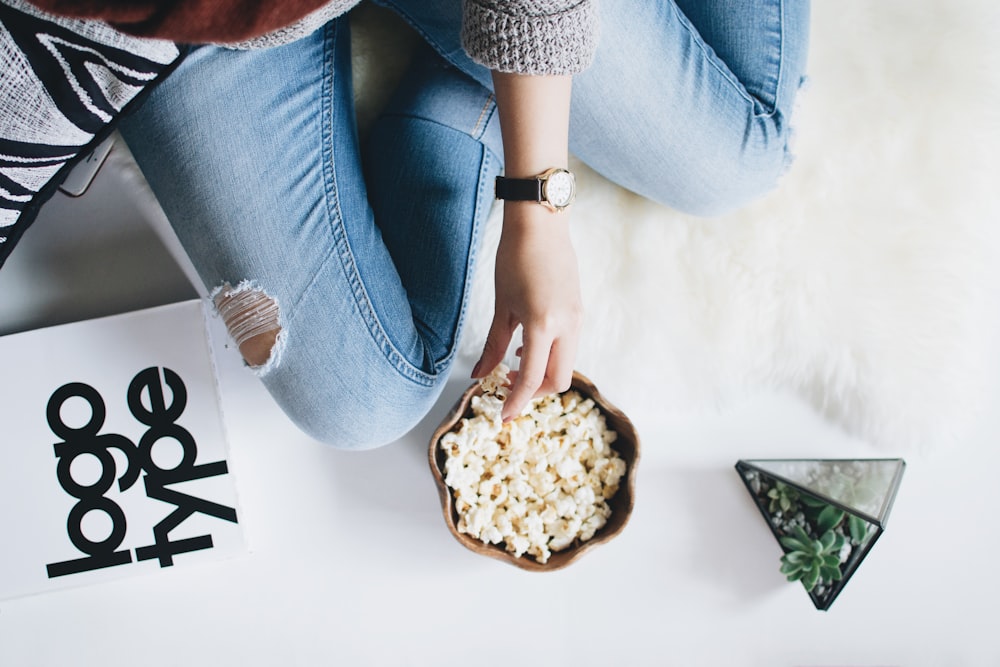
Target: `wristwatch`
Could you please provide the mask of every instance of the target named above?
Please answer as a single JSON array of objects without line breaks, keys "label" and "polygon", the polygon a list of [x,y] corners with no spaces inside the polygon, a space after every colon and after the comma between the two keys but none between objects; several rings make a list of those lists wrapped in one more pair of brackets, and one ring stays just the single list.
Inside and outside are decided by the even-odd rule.
[{"label": "wristwatch", "polygon": [[532,201],[537,202],[555,211],[562,211],[572,204],[575,198],[576,190],[575,177],[573,173],[564,168],[552,168],[534,177],[521,179],[498,176],[495,185],[495,195],[497,199],[516,201]]}]

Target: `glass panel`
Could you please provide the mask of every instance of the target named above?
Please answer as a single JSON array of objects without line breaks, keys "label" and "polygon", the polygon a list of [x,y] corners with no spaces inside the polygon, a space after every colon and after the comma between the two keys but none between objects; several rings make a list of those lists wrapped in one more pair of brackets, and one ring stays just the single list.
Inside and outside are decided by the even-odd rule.
[{"label": "glass panel", "polygon": [[865,460],[757,460],[745,462],[771,475],[782,478],[815,494],[832,500],[882,525],[894,499],[905,464],[902,459],[869,459]]}]

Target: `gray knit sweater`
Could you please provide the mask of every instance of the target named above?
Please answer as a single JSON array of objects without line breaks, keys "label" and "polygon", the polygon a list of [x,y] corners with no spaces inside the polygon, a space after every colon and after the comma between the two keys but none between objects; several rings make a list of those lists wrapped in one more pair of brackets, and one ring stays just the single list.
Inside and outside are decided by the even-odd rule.
[{"label": "gray knit sweater", "polygon": [[[590,65],[597,39],[596,0],[463,0],[462,44],[474,60],[494,70],[524,74],[576,74]],[[230,45],[237,48],[260,48],[288,43],[309,34],[328,21],[352,8],[360,0],[330,0],[327,4],[292,25],[247,42]]]}]

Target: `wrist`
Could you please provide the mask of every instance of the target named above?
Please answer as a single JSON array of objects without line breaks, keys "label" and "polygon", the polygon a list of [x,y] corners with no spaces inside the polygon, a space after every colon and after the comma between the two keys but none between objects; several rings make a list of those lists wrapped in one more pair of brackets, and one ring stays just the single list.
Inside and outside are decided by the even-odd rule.
[{"label": "wrist", "polygon": [[495,186],[495,197],[506,202],[529,202],[538,204],[552,211],[562,211],[569,207],[576,198],[576,184],[575,175],[564,167],[552,167],[525,179],[509,175],[497,176]]},{"label": "wrist", "polygon": [[525,201],[508,201],[504,203],[502,234],[509,236],[513,234],[523,238],[529,237],[554,239],[563,236],[568,236],[570,218],[566,211],[554,211],[535,202]]}]

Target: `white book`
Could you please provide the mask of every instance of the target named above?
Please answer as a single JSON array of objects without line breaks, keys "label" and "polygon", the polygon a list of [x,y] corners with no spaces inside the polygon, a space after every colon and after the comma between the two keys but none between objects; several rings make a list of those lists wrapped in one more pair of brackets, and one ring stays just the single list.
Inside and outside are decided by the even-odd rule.
[{"label": "white book", "polygon": [[231,557],[246,551],[234,482],[230,467],[204,307],[199,299],[167,306],[0,337],[0,357],[4,368],[0,383],[0,427],[3,464],[0,468],[0,600]]}]

